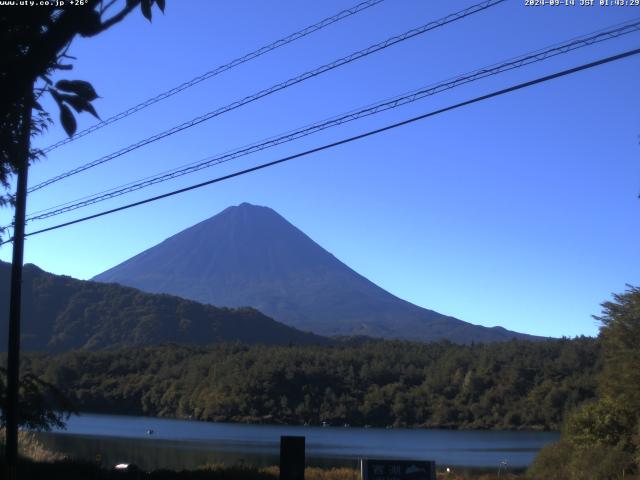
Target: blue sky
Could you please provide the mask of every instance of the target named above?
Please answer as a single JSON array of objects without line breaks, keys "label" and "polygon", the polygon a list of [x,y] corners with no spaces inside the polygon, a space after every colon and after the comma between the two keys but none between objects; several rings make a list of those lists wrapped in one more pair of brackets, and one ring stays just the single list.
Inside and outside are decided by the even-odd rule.
[{"label": "blue sky", "polygon": [[[640,93],[637,80],[640,58],[632,58],[451,112],[406,127],[210,187],[27,239],[25,260],[52,272],[87,279],[230,205],[249,202],[273,208],[349,266],[396,295],[414,303],[473,323],[550,336],[596,335],[599,304],[629,284],[640,284],[639,231]],[[27,205],[31,212],[172,168],[509,58],[640,16],[640,7],[525,7],[523,1],[512,1],[418,37],[278,93],[30,195]],[[103,118],[352,5],[355,1],[212,2],[205,0],[173,1],[149,25],[138,12],[102,36],[74,41],[75,70],[59,77],[90,80],[102,98],[94,104]],[[58,149],[30,169],[30,185],[362,48],[475,3],[467,0],[387,0],[382,4],[199,85],[120,122]],[[564,68],[637,47],[640,37],[637,33],[509,73],[470,84],[407,106],[85,209],[27,226],[27,232],[201,181],[375,128]],[[44,147],[65,136],[57,124],[35,143]],[[95,121],[86,114],[79,118],[80,129]],[[10,247],[1,247],[0,259],[10,259]],[[0,217],[5,225],[12,214],[4,208]]]}]

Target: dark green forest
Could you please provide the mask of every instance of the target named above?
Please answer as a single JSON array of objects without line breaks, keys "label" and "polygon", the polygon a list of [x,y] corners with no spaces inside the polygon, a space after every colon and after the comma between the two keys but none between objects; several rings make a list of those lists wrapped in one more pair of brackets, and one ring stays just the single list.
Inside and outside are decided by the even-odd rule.
[{"label": "dark green forest", "polygon": [[173,345],[100,351],[78,350],[57,355],[29,354],[23,358],[23,368],[50,382],[67,394],[80,411],[146,415],[221,421],[309,424],[403,426],[477,429],[559,429],[566,411],[595,396],[595,377],[600,368],[599,346],[593,338],[539,342],[515,341],[494,344],[458,345],[446,342],[423,344],[394,341],[381,341],[333,346],[277,346],[226,344],[205,347]]},{"label": "dark green forest", "polygon": [[[328,344],[331,340],[309,333],[300,331],[278,322],[251,308],[219,308],[169,295],[144,293],[136,289],[118,285],[78,280],[67,276],[54,275],[28,264],[23,275],[21,342],[23,350],[58,352],[81,348],[96,349],[132,345],[153,345],[175,342],[190,344],[210,344],[218,342],[240,341],[250,343],[279,344]],[[9,298],[10,264],[0,261],[0,298]],[[0,331],[0,351],[6,348],[8,330],[3,327]],[[0,325],[7,325],[8,310],[1,310]]]}]

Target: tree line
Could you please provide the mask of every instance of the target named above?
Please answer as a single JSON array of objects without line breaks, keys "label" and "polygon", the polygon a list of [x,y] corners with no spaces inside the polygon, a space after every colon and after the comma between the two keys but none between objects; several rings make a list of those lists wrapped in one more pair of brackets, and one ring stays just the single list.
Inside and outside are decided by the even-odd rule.
[{"label": "tree line", "polygon": [[336,346],[276,346],[233,344],[202,346],[171,345],[96,351],[78,350],[57,355],[28,354],[23,357],[23,368],[64,392],[79,411],[118,414],[145,415],[217,421],[301,424],[357,425],[481,429],[559,429],[567,411],[596,396],[596,375],[600,368],[600,346],[594,338],[582,338],[538,342],[516,341],[489,344],[458,345],[447,342],[424,344],[396,341],[347,342]]}]

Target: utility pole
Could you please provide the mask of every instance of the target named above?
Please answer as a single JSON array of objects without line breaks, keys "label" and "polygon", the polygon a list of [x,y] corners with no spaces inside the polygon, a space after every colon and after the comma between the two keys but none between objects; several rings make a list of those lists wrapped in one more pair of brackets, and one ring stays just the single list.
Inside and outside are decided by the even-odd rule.
[{"label": "utility pole", "polygon": [[28,169],[30,154],[31,117],[33,94],[33,85],[31,85],[24,98],[24,109],[22,121],[22,128],[17,163],[17,183],[15,205],[10,298],[8,352],[7,377],[6,432],[6,451],[7,479],[13,480],[17,478],[19,404],[18,394],[19,384],[20,338],[21,300],[26,206]]}]

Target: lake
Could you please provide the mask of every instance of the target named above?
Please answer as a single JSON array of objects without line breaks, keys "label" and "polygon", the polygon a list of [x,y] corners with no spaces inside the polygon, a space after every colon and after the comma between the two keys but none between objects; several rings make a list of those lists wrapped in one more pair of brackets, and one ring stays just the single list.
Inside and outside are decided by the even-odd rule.
[{"label": "lake", "polygon": [[[510,467],[526,467],[541,448],[559,438],[558,432],[459,431],[418,429],[399,429],[263,425],[219,423],[126,416],[83,414],[70,417],[66,430],[37,434],[46,447],[78,459],[95,460],[98,454],[105,467],[121,463],[133,463],[147,470],[160,468],[191,469],[207,463],[244,464],[263,466],[278,464],[279,440],[282,435],[306,436],[306,452],[309,466],[356,466],[359,458],[382,458],[435,460],[439,466],[498,467],[505,459]],[[153,435],[146,434],[152,428]]]}]

